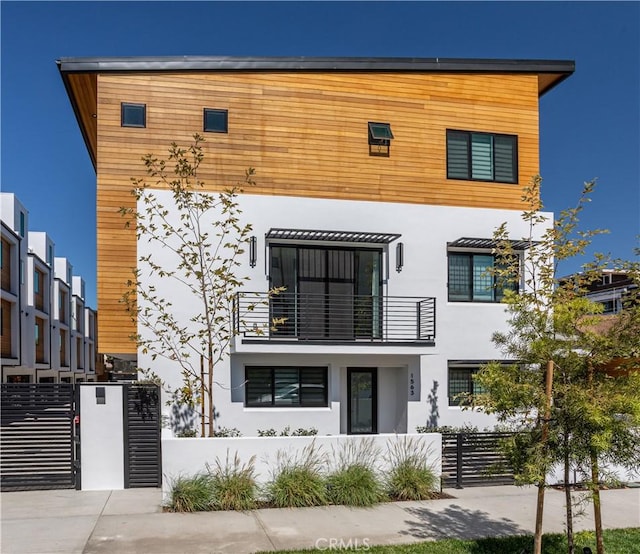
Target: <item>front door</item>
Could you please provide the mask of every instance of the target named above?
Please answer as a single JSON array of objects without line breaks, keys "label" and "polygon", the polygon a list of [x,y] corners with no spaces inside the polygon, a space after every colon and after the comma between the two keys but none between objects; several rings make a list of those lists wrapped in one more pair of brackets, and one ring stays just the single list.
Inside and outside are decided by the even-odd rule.
[{"label": "front door", "polygon": [[377,368],[348,368],[347,373],[348,388],[347,417],[347,434],[377,434]]}]

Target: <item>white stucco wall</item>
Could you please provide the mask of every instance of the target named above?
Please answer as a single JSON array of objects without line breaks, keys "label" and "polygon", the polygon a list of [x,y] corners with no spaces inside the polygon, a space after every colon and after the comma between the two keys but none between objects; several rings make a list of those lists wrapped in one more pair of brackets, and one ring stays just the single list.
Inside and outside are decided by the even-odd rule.
[{"label": "white stucco wall", "polygon": [[[97,383],[80,385],[80,435],[81,457],[81,490],[119,490],[124,489],[124,445],[123,410],[123,387],[118,384]],[[103,388],[105,393],[105,404],[97,404],[96,393],[96,388]]]},{"label": "white stucco wall", "polygon": [[325,460],[325,471],[330,472],[335,466],[335,454],[349,442],[369,441],[377,451],[376,469],[383,474],[388,465],[388,448],[398,442],[411,448],[423,448],[428,454],[428,465],[433,468],[437,475],[441,474],[442,438],[439,433],[410,435],[381,434],[369,436],[305,437],[276,437],[260,438],[252,437],[204,439],[198,438],[162,439],[163,492],[166,499],[172,483],[177,476],[192,476],[207,470],[206,465],[215,468],[217,459],[223,467],[227,458],[232,462],[236,455],[244,465],[254,456],[256,479],[259,484],[265,484],[271,479],[279,456],[284,454],[288,460],[301,459],[305,448],[312,448]]},{"label": "white stucco wall", "polygon": [[[390,296],[436,297],[436,346],[302,345],[243,344],[237,339],[230,360],[216,366],[215,404],[220,426],[238,428],[245,434],[255,434],[257,428],[316,427],[320,434],[338,434],[346,428],[345,367],[379,367],[379,423],[385,431],[414,431],[416,427],[432,423],[457,426],[469,423],[481,428],[494,426],[495,418],[447,405],[448,360],[486,360],[503,358],[491,342],[492,333],[506,329],[505,307],[500,304],[448,302],[447,243],[462,237],[489,238],[500,224],[507,222],[513,239],[521,239],[530,232],[519,211],[389,203],[243,195],[239,199],[244,221],[252,223],[258,242],[256,267],[249,268],[248,252],[238,273],[250,277],[245,291],[268,291],[265,235],[271,227],[397,233],[405,246],[404,266],[401,272],[395,272],[395,242],[385,247],[384,294]],[[254,364],[325,365],[329,368],[329,407],[323,408],[245,408],[244,403],[244,365]],[[182,320],[187,321],[195,308],[175,282],[143,273],[144,283],[157,287],[158,294],[170,297]],[[155,370],[172,388],[180,385],[180,372],[176,363],[160,360],[152,361],[150,354],[138,353],[138,366]],[[174,264],[167,251],[139,241],[139,256],[153,252],[154,262],[170,269]],[[414,394],[410,396],[409,375],[413,375]],[[167,192],[155,191],[157,195],[168,200]]]}]

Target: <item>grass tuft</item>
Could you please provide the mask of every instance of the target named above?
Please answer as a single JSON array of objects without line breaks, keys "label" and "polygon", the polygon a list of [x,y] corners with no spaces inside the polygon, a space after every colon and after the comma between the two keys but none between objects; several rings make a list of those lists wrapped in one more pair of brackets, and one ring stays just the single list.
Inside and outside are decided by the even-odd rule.
[{"label": "grass tuft", "polygon": [[223,465],[218,458],[213,470],[207,465],[213,489],[213,504],[216,510],[235,510],[244,511],[254,509],[256,505],[257,485],[255,477],[255,455],[245,465],[241,462],[237,452],[232,460],[229,459],[229,450]]},{"label": "grass tuft", "polygon": [[336,504],[354,506],[371,506],[381,501],[384,496],[381,484],[372,468],[358,464],[354,464],[339,470],[328,476],[327,481],[327,493],[329,502]]},{"label": "grass tuft", "polygon": [[390,467],[387,477],[386,484],[387,493],[392,500],[402,501],[409,500],[424,500],[432,498],[439,488],[439,479],[430,462],[431,452],[423,441],[404,437],[388,447],[387,460]]},{"label": "grass tuft", "polygon": [[212,509],[213,503],[213,489],[210,475],[204,474],[196,474],[198,475],[188,477],[184,476],[179,476],[172,482],[169,502],[167,509],[174,512],[188,512],[207,511]]},{"label": "grass tuft", "polygon": [[269,501],[276,507],[302,507],[323,505],[327,504],[326,485],[321,469],[326,465],[325,458],[313,442],[302,450],[298,456],[293,457],[285,451],[278,451],[276,466],[273,479],[267,485],[266,490]]}]

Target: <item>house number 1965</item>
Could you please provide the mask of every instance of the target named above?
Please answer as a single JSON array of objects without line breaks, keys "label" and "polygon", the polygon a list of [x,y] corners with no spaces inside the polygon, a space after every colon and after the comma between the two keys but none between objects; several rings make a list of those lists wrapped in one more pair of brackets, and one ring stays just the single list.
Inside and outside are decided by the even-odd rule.
[{"label": "house number 1965", "polygon": [[409,385],[410,396],[414,396],[415,394],[415,385],[414,374],[412,373],[410,373],[410,378],[409,382],[410,386]]}]

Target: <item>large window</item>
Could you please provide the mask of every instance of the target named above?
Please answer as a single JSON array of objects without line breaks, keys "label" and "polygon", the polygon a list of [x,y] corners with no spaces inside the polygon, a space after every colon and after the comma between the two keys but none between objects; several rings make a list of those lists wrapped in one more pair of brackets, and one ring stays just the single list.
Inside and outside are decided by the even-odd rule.
[{"label": "large window", "polygon": [[478,366],[460,366],[450,364],[448,371],[448,398],[450,406],[458,406],[468,404],[473,396],[484,392],[478,383],[476,383],[473,377],[481,368]]},{"label": "large window", "polygon": [[455,302],[500,302],[504,295],[504,291],[508,289],[518,291],[517,280],[499,280],[490,273],[499,263],[493,254],[487,253],[448,252],[448,300]]},{"label": "large window", "polygon": [[382,285],[382,250],[367,249],[272,245],[270,249],[270,287],[285,289],[282,293],[275,296],[271,301],[271,318],[283,319],[284,323],[277,326],[274,334],[281,336],[294,336],[306,339],[321,339],[352,340],[356,338],[375,338],[380,336],[382,321],[381,291]]},{"label": "large window", "polygon": [[248,366],[245,370],[245,405],[251,407],[324,407],[328,405],[327,382],[328,371],[326,367],[309,367],[287,366],[282,367]]},{"label": "large window", "polygon": [[507,183],[516,183],[518,179],[517,148],[517,137],[513,135],[505,135],[452,130],[447,130],[447,178],[454,179],[489,181]]}]

